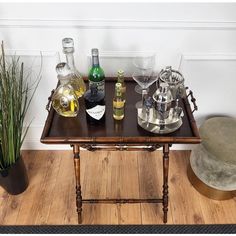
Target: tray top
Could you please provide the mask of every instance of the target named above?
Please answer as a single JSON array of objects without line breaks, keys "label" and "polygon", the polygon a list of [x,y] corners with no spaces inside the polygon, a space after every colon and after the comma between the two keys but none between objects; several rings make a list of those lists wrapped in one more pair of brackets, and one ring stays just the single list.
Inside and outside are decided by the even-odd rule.
[{"label": "tray top", "polygon": [[[106,110],[105,123],[100,125],[91,125],[87,123],[85,111],[84,99],[80,97],[79,101],[80,107],[78,116],[74,118],[67,118],[60,116],[51,108],[47,119],[45,125],[41,140],[42,143],[61,144],[86,143],[90,144],[101,143],[135,143],[139,144],[144,143],[201,143],[195,121],[191,112],[187,99],[183,99],[179,102],[184,111],[183,124],[178,130],[172,133],[163,135],[151,133],[141,128],[137,122],[137,111],[134,104],[141,99],[141,95],[136,93],[134,90],[136,83],[131,80],[126,80],[126,95],[125,116],[122,121],[117,121],[113,119],[112,112],[112,101],[114,94],[114,79],[110,78],[106,78],[105,89],[106,95],[105,99],[106,101]],[[149,94],[153,94],[156,88],[156,84],[155,83],[151,86]]]}]

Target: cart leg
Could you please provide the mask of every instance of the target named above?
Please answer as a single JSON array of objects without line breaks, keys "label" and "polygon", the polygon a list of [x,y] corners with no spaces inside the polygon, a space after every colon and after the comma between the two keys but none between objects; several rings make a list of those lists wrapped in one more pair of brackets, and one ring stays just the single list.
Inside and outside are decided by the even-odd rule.
[{"label": "cart leg", "polygon": [[167,219],[168,205],[168,178],[169,160],[169,144],[164,144],[163,149],[163,211],[164,215],[163,220],[164,223],[167,223]]},{"label": "cart leg", "polygon": [[73,145],[74,161],[75,176],[76,184],[76,204],[78,216],[78,223],[81,224],[82,222],[82,196],[81,192],[80,177],[80,149],[78,145]]}]

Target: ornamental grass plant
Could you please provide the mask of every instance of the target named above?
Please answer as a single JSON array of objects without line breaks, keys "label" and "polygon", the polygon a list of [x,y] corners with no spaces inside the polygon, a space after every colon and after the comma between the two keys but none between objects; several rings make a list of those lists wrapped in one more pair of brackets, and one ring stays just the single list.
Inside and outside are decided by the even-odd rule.
[{"label": "ornamental grass plant", "polygon": [[25,117],[34,95],[41,79],[41,68],[34,82],[31,84],[29,83],[31,74],[25,72],[24,63],[20,61],[20,56],[10,56],[6,58],[3,42],[1,43],[0,66],[0,171],[2,171],[9,168],[17,161],[21,154],[20,151],[28,130],[31,122],[26,126],[24,126]]}]

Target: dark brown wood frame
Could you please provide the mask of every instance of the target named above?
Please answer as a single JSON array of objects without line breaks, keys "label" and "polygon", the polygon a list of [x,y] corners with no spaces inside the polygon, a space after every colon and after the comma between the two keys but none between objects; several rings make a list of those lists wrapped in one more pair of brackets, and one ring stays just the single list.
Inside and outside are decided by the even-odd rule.
[{"label": "dark brown wood frame", "polygon": [[[195,120],[193,116],[193,112],[198,109],[191,91],[183,99],[183,103],[189,120],[193,135],[192,137],[151,136],[149,137],[49,137],[48,135],[55,111],[51,108],[49,110],[50,98],[47,108],[49,112],[41,138],[41,142],[45,144],[68,144],[73,147],[76,188],[76,202],[78,217],[78,224],[82,223],[82,203],[86,204],[87,203],[91,204],[98,203],[143,203],[163,203],[163,222],[167,223],[168,201],[168,182],[169,160],[169,149],[172,144],[197,144],[201,142]],[[140,150],[155,151],[156,149],[163,147],[163,191],[162,198],[158,199],[82,199],[80,176],[80,148],[85,148],[90,151],[103,150],[103,149],[110,150]],[[190,95],[194,106],[192,111],[188,99]]]}]

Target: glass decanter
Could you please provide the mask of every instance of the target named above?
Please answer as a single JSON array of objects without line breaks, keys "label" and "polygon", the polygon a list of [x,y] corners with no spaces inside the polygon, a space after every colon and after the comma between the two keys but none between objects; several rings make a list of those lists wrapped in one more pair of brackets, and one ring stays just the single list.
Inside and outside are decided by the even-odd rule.
[{"label": "glass decanter", "polygon": [[65,38],[62,40],[63,52],[65,54],[67,63],[69,67],[73,74],[73,78],[71,78],[73,84],[77,84],[77,88],[75,91],[76,94],[78,98],[82,96],[85,92],[86,90],[86,86],[83,79],[81,75],[76,68],[74,62],[74,54],[73,56],[74,50],[74,42],[72,38]]},{"label": "glass decanter", "polygon": [[78,100],[73,88],[68,84],[64,84],[66,85],[60,85],[55,91],[52,97],[52,105],[56,112],[60,115],[66,117],[76,117],[78,113],[79,109],[79,105]]},{"label": "glass decanter", "polygon": [[73,74],[67,64],[63,62],[64,63],[59,63],[56,67],[56,71],[58,75],[57,77],[60,83],[59,87],[56,89],[52,97],[52,105],[56,112],[60,115],[66,117],[73,117],[77,116],[79,109],[79,105],[78,98],[76,93],[80,88],[77,82],[78,81],[73,80]]},{"label": "glass decanter", "polygon": [[62,63],[57,64],[56,69],[56,71],[58,75],[57,77],[60,82],[60,84],[64,84],[64,85],[68,83],[72,86],[77,97],[78,98],[80,97],[81,91],[81,85],[78,80],[77,77],[74,72],[68,65],[68,64],[64,62],[60,62]]}]

